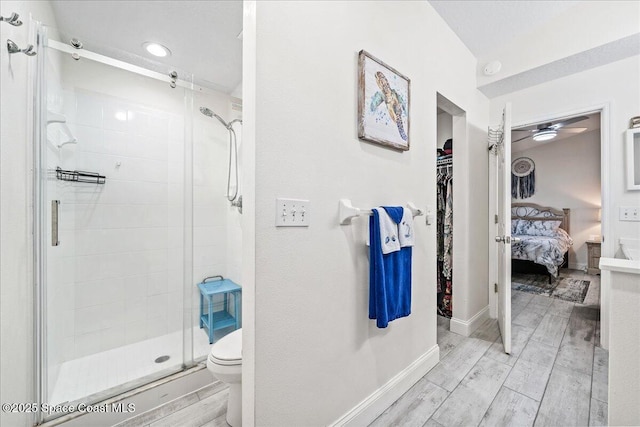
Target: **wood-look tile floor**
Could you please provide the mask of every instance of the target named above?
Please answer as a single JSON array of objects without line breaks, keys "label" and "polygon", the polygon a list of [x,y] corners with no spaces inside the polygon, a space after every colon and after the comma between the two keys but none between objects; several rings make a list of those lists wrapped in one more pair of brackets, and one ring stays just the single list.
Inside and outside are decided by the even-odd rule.
[{"label": "wood-look tile floor", "polygon": [[403,426],[604,426],[607,422],[608,352],[599,347],[599,277],[569,270],[561,275],[592,281],[583,305],[517,291],[512,291],[512,354],[505,354],[496,320],[488,320],[468,338],[450,332],[448,325],[450,320],[438,316],[438,338],[441,360],[435,367],[372,423],[371,427]]},{"label": "wood-look tile floor", "polygon": [[[583,305],[516,291],[512,291],[512,355],[504,353],[496,320],[488,320],[468,338],[449,331],[449,320],[438,316],[438,341],[441,361],[372,423],[371,427],[406,426],[440,427],[445,426],[605,426],[607,420],[608,352],[599,347],[599,277],[564,269],[562,275],[592,281]],[[121,423],[116,427],[226,427],[226,407],[228,388],[219,381],[206,387]]]},{"label": "wood-look tile floor", "polygon": [[216,381],[210,385],[127,420],[114,427],[229,427],[226,421],[226,413],[228,390],[228,385]]}]

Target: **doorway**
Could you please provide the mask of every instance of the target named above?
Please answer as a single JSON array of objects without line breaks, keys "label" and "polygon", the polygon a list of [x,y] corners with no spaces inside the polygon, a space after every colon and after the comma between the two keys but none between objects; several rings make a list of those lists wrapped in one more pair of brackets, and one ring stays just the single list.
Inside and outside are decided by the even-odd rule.
[{"label": "doorway", "polygon": [[[600,243],[600,256],[612,256],[614,249],[613,241],[607,240],[606,236],[611,235],[609,218],[610,218],[609,196],[607,192],[609,180],[609,108],[607,104],[561,113],[556,113],[530,120],[522,121],[513,126],[513,129],[537,128],[540,124],[547,124],[582,116],[587,116],[589,120],[582,120],[569,125],[568,127],[581,128],[587,128],[587,130],[571,131],[577,134],[590,134],[591,138],[599,139],[599,157],[599,161],[589,163],[591,169],[599,168],[600,185],[599,183],[600,197],[589,196],[590,207],[577,214],[579,221],[588,225],[580,231],[580,239],[586,246],[586,240],[596,243]],[[599,330],[601,346],[606,349],[608,345],[607,329],[608,325],[607,286],[608,276],[604,273],[600,277],[601,281],[600,294],[599,298],[601,307]],[[577,254],[571,252],[567,264],[571,263],[570,267],[579,270],[589,269],[589,248],[581,244]],[[494,286],[496,275],[495,261],[491,260],[489,268],[490,272],[489,304],[491,317],[497,317],[497,298],[494,292]],[[591,249],[592,267],[597,261],[597,245],[589,244],[595,249]],[[514,141],[523,137],[521,132],[514,132]],[[515,153],[514,158],[522,157],[519,153]],[[591,296],[587,301],[593,301],[593,290]]]},{"label": "doorway", "polygon": [[[599,331],[600,297],[600,272],[598,265],[601,249],[601,210],[602,206],[600,112],[550,120],[512,129],[512,242],[512,272],[511,279],[512,301],[512,329],[514,333],[514,351],[518,352],[516,332],[522,332],[546,322],[560,329],[570,316]],[[599,334],[593,333],[593,345],[599,346]]]},{"label": "doorway", "polygon": [[[441,358],[444,341],[451,338],[451,325],[454,324],[454,332],[461,332],[455,329],[457,313],[455,299],[465,293],[465,287],[460,270],[455,259],[459,259],[460,251],[456,249],[456,241],[460,240],[454,236],[454,229],[462,230],[455,225],[465,218],[461,215],[455,215],[454,210],[456,197],[462,186],[455,187],[454,182],[459,173],[455,171],[454,164],[460,157],[465,147],[466,135],[466,116],[464,111],[454,103],[438,92],[436,96],[437,106],[437,127],[436,174],[435,180],[436,190],[436,241],[437,249],[436,306],[438,323],[438,340],[441,347]],[[456,287],[455,283],[456,277],[460,286]]]},{"label": "doorway", "polygon": [[[36,110],[34,172],[34,199],[37,299],[34,314],[35,321],[37,398],[59,411],[62,404],[97,403],[186,370],[205,360],[210,351],[210,337],[199,326],[201,313],[197,283],[203,278],[220,274],[237,278],[240,260],[231,256],[241,236],[234,226],[239,220],[235,209],[218,202],[225,194],[228,130],[193,109],[201,105],[216,105],[229,120],[239,118],[230,95],[194,85],[192,75],[179,71],[175,81],[168,83],[165,75],[83,49],[79,51],[57,39],[58,29],[39,24]],[[63,416],[64,412],[41,412],[36,415],[38,423]],[[220,328],[216,338],[231,330]],[[220,313],[217,302],[213,311]]]}]

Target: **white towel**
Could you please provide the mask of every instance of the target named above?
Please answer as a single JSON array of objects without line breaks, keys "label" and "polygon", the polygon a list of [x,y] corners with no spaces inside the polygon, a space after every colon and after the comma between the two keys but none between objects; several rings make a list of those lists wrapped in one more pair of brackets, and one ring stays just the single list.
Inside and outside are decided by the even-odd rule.
[{"label": "white towel", "polygon": [[399,242],[401,247],[410,247],[414,246],[415,242],[414,232],[413,227],[413,215],[411,209],[404,208],[402,220],[399,226]]},{"label": "white towel", "polygon": [[380,236],[382,253],[387,254],[401,250],[400,249],[400,241],[398,235],[398,226],[387,213],[384,208],[373,208],[378,212],[380,225]]}]

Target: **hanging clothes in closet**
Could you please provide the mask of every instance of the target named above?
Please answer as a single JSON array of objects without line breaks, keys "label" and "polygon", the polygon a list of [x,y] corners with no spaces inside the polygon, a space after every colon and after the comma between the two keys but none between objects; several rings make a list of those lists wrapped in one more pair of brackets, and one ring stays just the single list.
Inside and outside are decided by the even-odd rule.
[{"label": "hanging clothes in closet", "polygon": [[451,158],[439,160],[437,170],[437,253],[438,257],[437,264],[437,306],[438,314],[450,318],[452,317],[452,274],[453,268],[452,264],[453,228],[453,167],[451,162]]}]

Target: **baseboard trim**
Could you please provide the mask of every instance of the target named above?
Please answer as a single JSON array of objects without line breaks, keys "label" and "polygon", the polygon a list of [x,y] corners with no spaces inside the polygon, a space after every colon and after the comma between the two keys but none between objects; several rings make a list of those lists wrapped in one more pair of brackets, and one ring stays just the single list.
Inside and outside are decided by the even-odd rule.
[{"label": "baseboard trim", "polygon": [[439,346],[436,345],[427,352],[377,390],[330,425],[330,427],[353,426],[357,426],[368,425],[372,422],[437,364],[439,360]]},{"label": "baseboard trim", "polygon": [[464,336],[470,336],[485,320],[489,319],[489,306],[487,305],[470,319],[467,321],[459,319],[452,317],[450,324],[450,331]]}]

